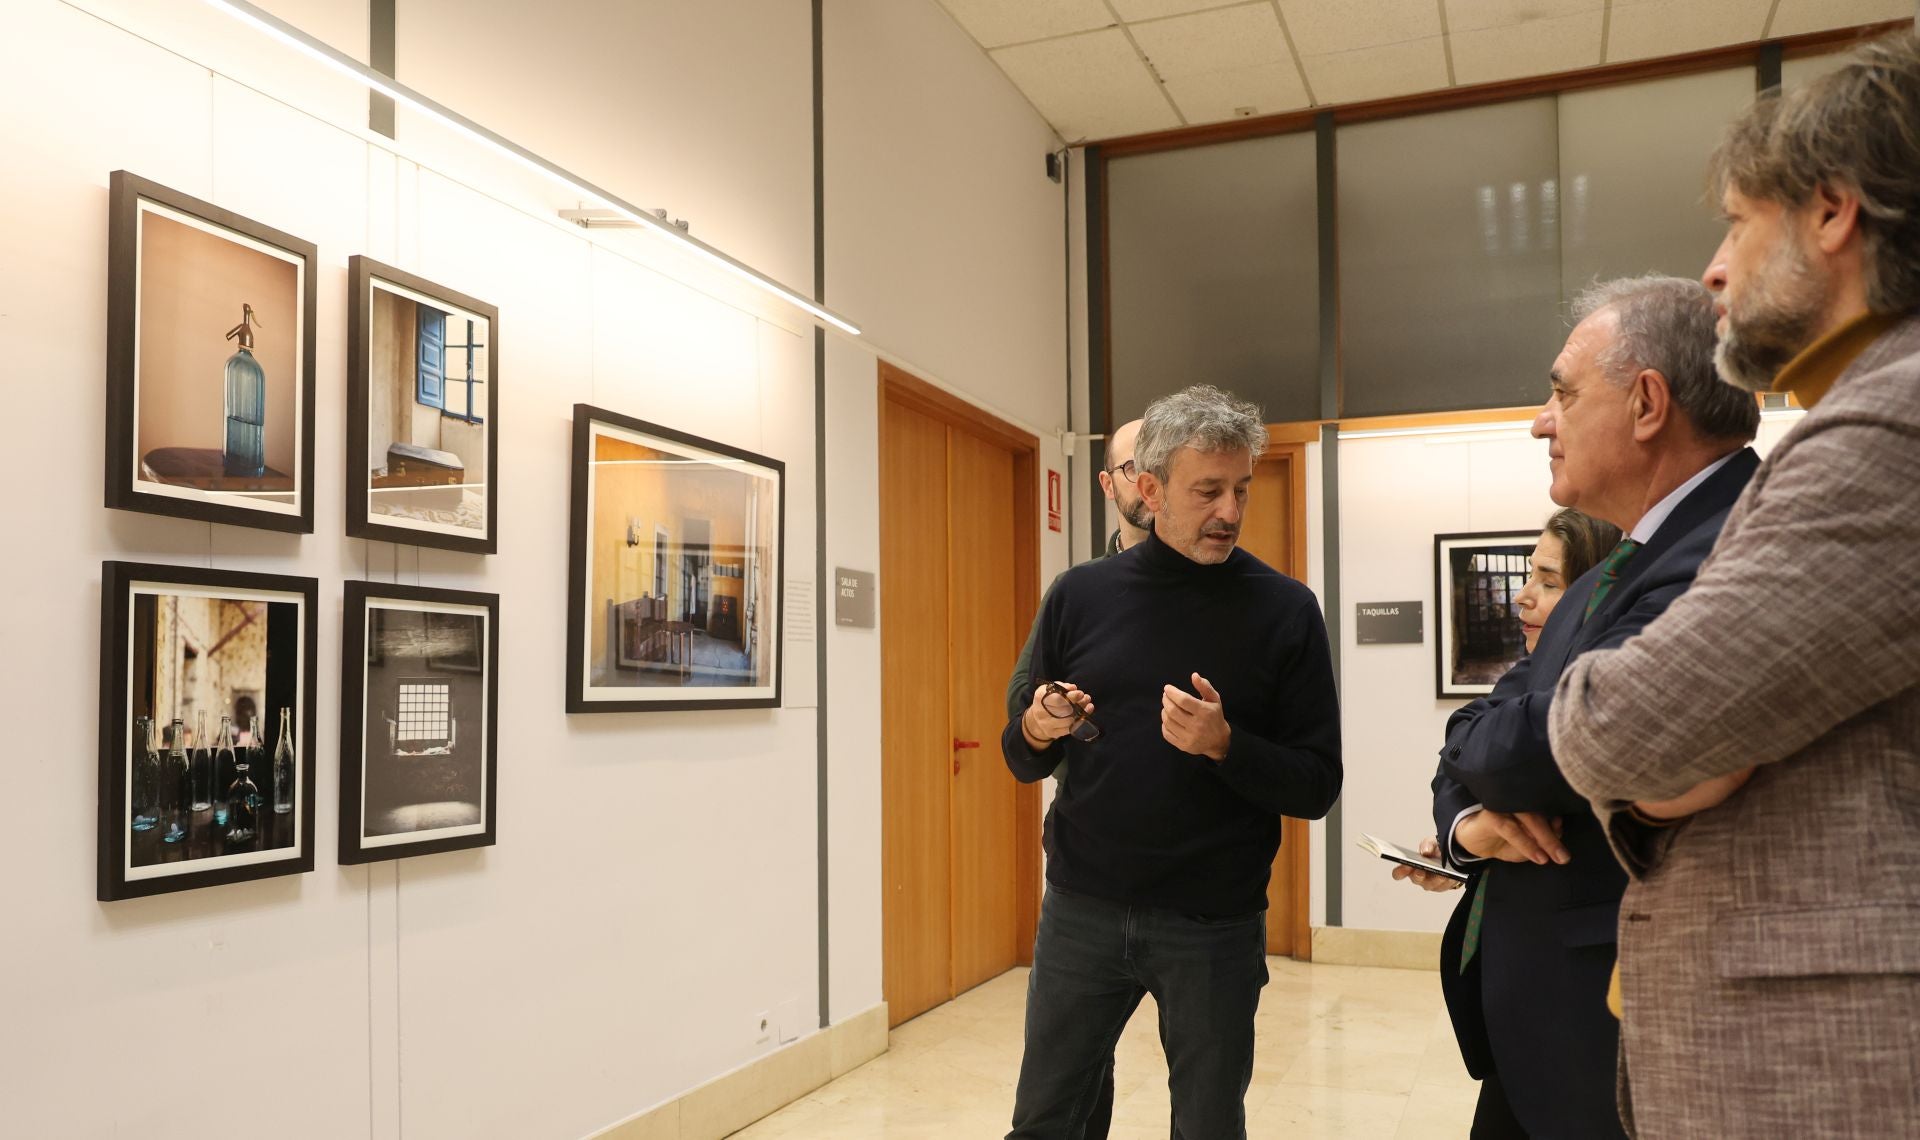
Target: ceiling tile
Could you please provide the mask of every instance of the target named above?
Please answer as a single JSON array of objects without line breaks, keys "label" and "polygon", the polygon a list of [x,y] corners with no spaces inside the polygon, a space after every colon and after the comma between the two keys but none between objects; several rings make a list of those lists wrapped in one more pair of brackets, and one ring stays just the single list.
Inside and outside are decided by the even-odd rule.
[{"label": "ceiling tile", "polygon": [[1107,27],[1114,23],[1112,14],[1101,0],[1047,0],[1043,4],[1030,0],[938,0],[951,16],[983,47],[989,49],[1062,35]]},{"label": "ceiling tile", "polygon": [[1532,19],[1526,22],[1465,30],[1452,26],[1450,5],[1450,42],[1455,82],[1461,86],[1562,72],[1597,66],[1600,62],[1603,14],[1599,8],[1564,16]]},{"label": "ceiling tile", "polygon": [[1779,37],[1899,19],[1916,15],[1914,0],[1779,0],[1768,35]]},{"label": "ceiling tile", "polygon": [[1189,123],[1211,123],[1243,116],[1242,109],[1251,108],[1249,115],[1268,115],[1303,108],[1310,104],[1296,65],[1289,61],[1170,79],[1164,85]]},{"label": "ceiling tile", "polygon": [[1443,0],[1449,33],[1528,24],[1587,13],[1599,16],[1606,7],[1605,0]]},{"label": "ceiling tile", "polygon": [[1444,49],[1439,35],[1431,38],[1326,55],[1304,56],[1302,62],[1317,105],[1342,104],[1443,89],[1447,84]]},{"label": "ceiling tile", "polygon": [[[1113,10],[1128,23],[1202,11],[1248,3],[1250,0],[1110,0]],[[1256,0],[1267,4],[1270,0]]]},{"label": "ceiling tile", "polygon": [[1108,138],[1176,127],[1180,122],[1160,87],[1121,30],[1110,29],[1000,49],[989,54],[1067,142]]},{"label": "ceiling tile", "polygon": [[1726,45],[1756,41],[1761,38],[1773,0],[1615,0],[1611,7],[1606,63],[1679,54]]},{"label": "ceiling tile", "polygon": [[1437,0],[1370,0],[1362,5],[1349,0],[1278,0],[1286,25],[1301,55],[1327,55],[1359,48],[1384,46],[1441,35]]},{"label": "ceiling tile", "polygon": [[1292,55],[1273,8],[1265,3],[1155,21],[1127,26],[1142,52],[1162,80],[1285,62],[1292,66]]}]

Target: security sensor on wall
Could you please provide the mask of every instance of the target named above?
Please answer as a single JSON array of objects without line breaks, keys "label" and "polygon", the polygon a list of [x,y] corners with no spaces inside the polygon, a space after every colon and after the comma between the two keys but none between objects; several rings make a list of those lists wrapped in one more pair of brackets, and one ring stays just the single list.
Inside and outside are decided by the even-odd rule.
[{"label": "security sensor on wall", "polygon": [[1045,157],[1045,164],[1046,174],[1050,181],[1057,183],[1061,182],[1064,152],[1049,152]]}]

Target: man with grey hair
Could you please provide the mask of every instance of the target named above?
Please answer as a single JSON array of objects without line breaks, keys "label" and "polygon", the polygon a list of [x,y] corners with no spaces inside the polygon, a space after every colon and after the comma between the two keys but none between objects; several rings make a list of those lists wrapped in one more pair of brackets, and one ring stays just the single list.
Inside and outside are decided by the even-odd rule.
[{"label": "man with grey hair", "polygon": [[1550,714],[1552,749],[1569,783],[1590,800],[1629,875],[1621,927],[1623,1114],[1640,1137],[1920,1135],[1915,1025],[1920,1023],[1920,604],[1914,568],[1920,557],[1920,41],[1911,31],[1869,45],[1840,69],[1782,94],[1764,95],[1730,130],[1713,164],[1730,228],[1704,279],[1720,299],[1720,373],[1735,384],[1793,392],[1809,414],[1774,447],[1731,514],[1693,588],[1637,639],[1578,661],[1562,676]]},{"label": "man with grey hair", "polygon": [[1227,1140],[1246,1135],[1244,1101],[1253,1066],[1254,1015],[1264,983],[1266,886],[1280,840],[1282,815],[1316,819],[1328,812],[1341,786],[1338,708],[1324,623],[1312,592],[1235,547],[1255,461],[1267,444],[1258,409],[1210,386],[1196,386],[1156,401],[1146,413],[1134,453],[1138,489],[1153,517],[1153,531],[1134,548],[1068,570],[1049,592],[1036,626],[1033,677],[1032,696],[1003,732],[1003,755],[1018,780],[1036,782],[1065,760],[1070,770],[1046,822],[1047,883],[1029,980],[1026,1039],[1010,1138],[1081,1137],[1114,1044],[1145,993],[1155,995],[1169,1067],[1175,1136]]},{"label": "man with grey hair", "polygon": [[[1435,824],[1449,862],[1474,874],[1442,941],[1441,981],[1466,1067],[1483,1083],[1472,1134],[1477,1139],[1534,1136],[1607,1138],[1623,1135],[1613,1101],[1618,1025],[1605,1007],[1624,877],[1584,801],[1559,775],[1547,737],[1547,716],[1558,676],[1580,654],[1616,646],[1642,630],[1688,587],[1735,499],[1760,461],[1745,445],[1757,431],[1755,399],[1719,382],[1713,373],[1713,299],[1698,283],[1674,277],[1641,277],[1596,284],[1575,305],[1577,323],[1551,371],[1552,395],[1535,420],[1534,434],[1547,440],[1554,501],[1614,524],[1627,536],[1599,565],[1565,588],[1531,653],[1503,676],[1491,693],[1452,714],[1433,787]],[[1416,879],[1430,890],[1447,885],[1436,875]]]}]

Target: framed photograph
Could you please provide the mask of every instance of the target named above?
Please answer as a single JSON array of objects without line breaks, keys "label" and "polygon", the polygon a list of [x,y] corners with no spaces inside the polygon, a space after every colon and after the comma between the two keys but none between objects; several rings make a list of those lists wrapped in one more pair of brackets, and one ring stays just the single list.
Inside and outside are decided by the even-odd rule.
[{"label": "framed photograph", "polygon": [[314,675],[317,585],[312,578],[109,561],[103,565],[98,850],[98,899],[123,899],[312,870]]},{"label": "framed photograph", "polygon": [[614,712],[702,708],[767,708],[779,705],[781,673],[779,652],[784,540],[784,463],[587,405],[575,405],[574,420],[568,604],[568,712]]},{"label": "framed photograph", "polygon": [[115,171],[110,192],[105,506],[114,508],[299,533],[312,533],[315,290],[315,245],[123,171]]},{"label": "framed photograph", "polygon": [[359,255],[349,260],[350,296],[346,494],[348,536],[485,554],[497,551],[496,515],[493,508],[498,456],[498,313],[496,307]]},{"label": "framed photograph", "polygon": [[1495,682],[1526,653],[1516,599],[1528,579],[1531,554],[1538,539],[1538,531],[1451,534],[1435,535],[1436,661],[1436,697],[1440,699],[1472,698],[1490,692]]},{"label": "framed photograph", "polygon": [[464,591],[348,581],[345,594],[343,653],[340,861],[348,865],[495,844],[498,680],[498,595]]}]

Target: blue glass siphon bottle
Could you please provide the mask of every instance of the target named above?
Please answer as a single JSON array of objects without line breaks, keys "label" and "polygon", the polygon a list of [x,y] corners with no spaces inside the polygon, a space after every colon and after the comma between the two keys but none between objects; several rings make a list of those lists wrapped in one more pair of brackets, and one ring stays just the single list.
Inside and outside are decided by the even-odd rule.
[{"label": "blue glass siphon bottle", "polygon": [[238,340],[238,348],[226,361],[224,373],[225,439],[223,470],[227,476],[257,477],[265,473],[264,448],[264,427],[265,381],[264,370],[253,355],[253,326],[259,323],[249,303],[243,305],[242,322],[227,332],[226,339]]}]

